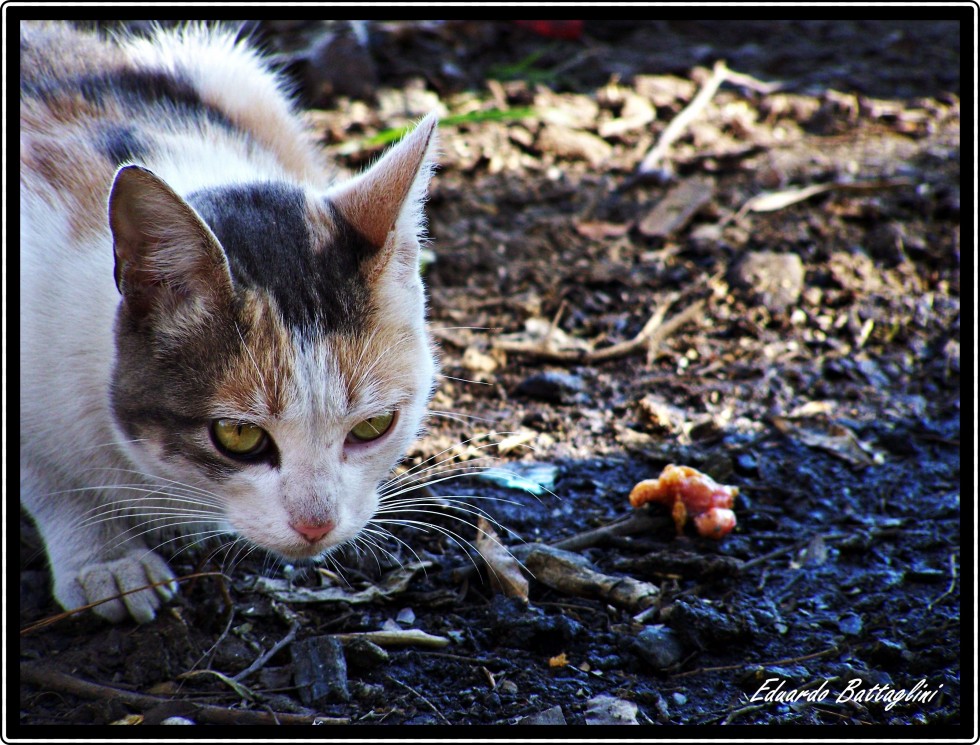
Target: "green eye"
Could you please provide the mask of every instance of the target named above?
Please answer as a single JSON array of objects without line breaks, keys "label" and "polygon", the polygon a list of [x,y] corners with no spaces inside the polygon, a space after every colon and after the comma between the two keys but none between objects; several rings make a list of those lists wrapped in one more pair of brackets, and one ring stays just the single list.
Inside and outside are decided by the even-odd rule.
[{"label": "green eye", "polygon": [[213,421],[211,428],[213,438],[219,449],[229,456],[236,457],[257,455],[264,450],[268,442],[268,435],[264,430],[255,425],[231,419],[218,419]]},{"label": "green eye", "polygon": [[364,420],[356,424],[350,431],[348,437],[348,441],[361,442],[366,442],[376,440],[386,433],[391,427],[395,419],[395,412],[387,412]]}]

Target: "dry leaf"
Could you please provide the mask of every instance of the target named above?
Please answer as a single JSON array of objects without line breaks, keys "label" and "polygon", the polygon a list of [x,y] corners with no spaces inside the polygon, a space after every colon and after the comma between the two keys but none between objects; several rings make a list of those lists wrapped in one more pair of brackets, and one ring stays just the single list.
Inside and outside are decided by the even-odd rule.
[{"label": "dry leaf", "polygon": [[606,695],[601,695],[587,701],[586,720],[586,725],[638,725],[638,706],[633,702]]},{"label": "dry leaf", "polygon": [[810,447],[822,449],[856,466],[865,467],[884,462],[884,456],[869,445],[859,440],[852,430],[839,423],[820,419],[812,419],[804,423],[793,423],[787,417],[772,417],[773,424],[780,432],[797,440]]},{"label": "dry leaf", "polygon": [[785,190],[760,194],[748,200],[742,208],[742,212],[767,212],[780,210],[792,205],[833,189],[836,184],[817,184],[802,188]]},{"label": "dry leaf", "polygon": [[[512,451],[525,446],[529,443],[537,439],[539,433],[525,430],[513,434],[499,441],[497,444],[498,454],[503,455],[507,454]],[[524,448],[528,450],[534,448]]]},{"label": "dry leaf", "polygon": [[675,234],[685,227],[695,215],[713,199],[715,188],[715,181],[709,177],[691,177],[675,186],[662,197],[648,214],[641,219],[637,229],[644,235],[650,237],[667,238]]},{"label": "dry leaf", "polygon": [[833,190],[872,191],[909,185],[910,181],[906,179],[887,179],[851,182],[835,182],[811,185],[806,187],[778,191],[760,194],[748,200],[740,210],[741,215],[747,212],[767,212],[779,210],[826,192]]},{"label": "dry leaf", "polygon": [[623,223],[613,223],[601,221],[584,221],[574,223],[575,230],[581,235],[592,240],[601,240],[608,237],[621,237],[627,234],[630,229],[630,225]]},{"label": "dry leaf", "polygon": [[131,714],[109,723],[112,725],[141,725],[145,717],[142,714]]},{"label": "dry leaf", "polygon": [[431,562],[421,562],[401,567],[384,576],[380,585],[371,585],[362,590],[354,590],[332,585],[320,587],[295,587],[289,580],[269,577],[256,577],[252,589],[286,603],[319,603],[342,602],[353,604],[360,604],[384,600],[404,592],[416,574],[432,566]]},{"label": "dry leaf", "polygon": [[502,545],[496,532],[487,520],[481,517],[477,524],[478,534],[474,544],[490,570],[491,582],[495,589],[510,597],[516,597],[526,602],[528,598],[529,582],[522,572],[520,564],[510,552]]}]

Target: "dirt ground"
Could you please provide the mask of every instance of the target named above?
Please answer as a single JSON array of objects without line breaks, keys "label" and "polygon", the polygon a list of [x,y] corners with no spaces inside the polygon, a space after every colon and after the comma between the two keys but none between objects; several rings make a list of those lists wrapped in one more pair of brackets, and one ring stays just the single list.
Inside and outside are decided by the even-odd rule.
[{"label": "dirt ground", "polygon": [[[953,733],[973,720],[960,665],[972,646],[960,647],[960,36],[956,21],[590,22],[558,39],[509,22],[373,23],[363,48],[348,28],[268,21],[256,32],[300,80],[311,122],[340,166],[355,170],[379,153],[380,134],[436,108],[443,114],[441,163],[428,205],[432,258],[426,269],[432,325],[444,365],[429,430],[404,463],[431,480],[410,519],[429,527],[391,526],[397,538],[333,567],[282,567],[266,559],[237,562],[183,551],[172,561],[178,575],[226,571],[184,581],[179,598],[152,624],[107,626],[85,617],[61,619],[20,636],[20,708],[8,707],[8,726],[127,723],[144,729],[175,715],[203,725],[322,722],[338,740],[356,725],[378,726],[377,737],[424,736],[439,729],[399,732],[384,725],[554,725],[556,738],[587,736],[575,725],[796,725],[786,733],[830,734],[829,727],[918,725],[921,738]],[[669,506],[631,507],[630,490],[671,463],[693,467],[737,488],[735,529],[721,540],[675,529]],[[21,542],[21,628],[55,614],[37,545],[27,530]],[[533,572],[523,601],[520,572],[477,553],[476,509],[496,519],[499,538]],[[658,163],[642,163],[706,85],[722,59],[730,72],[713,96],[709,90]],[[669,737],[659,729],[624,730],[623,737]]]}]

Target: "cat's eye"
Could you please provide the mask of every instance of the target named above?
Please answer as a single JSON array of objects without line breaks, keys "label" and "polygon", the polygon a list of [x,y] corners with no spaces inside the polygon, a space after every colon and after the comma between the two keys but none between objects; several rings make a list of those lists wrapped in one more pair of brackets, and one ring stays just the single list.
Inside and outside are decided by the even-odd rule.
[{"label": "cat's eye", "polygon": [[376,440],[386,433],[392,426],[395,420],[396,416],[395,412],[386,412],[361,421],[351,428],[348,435],[348,441],[355,442],[368,442]]},{"label": "cat's eye", "polygon": [[259,455],[266,449],[269,443],[269,438],[266,432],[256,425],[232,419],[215,419],[211,425],[212,436],[218,448],[225,454],[235,458],[247,458]]}]

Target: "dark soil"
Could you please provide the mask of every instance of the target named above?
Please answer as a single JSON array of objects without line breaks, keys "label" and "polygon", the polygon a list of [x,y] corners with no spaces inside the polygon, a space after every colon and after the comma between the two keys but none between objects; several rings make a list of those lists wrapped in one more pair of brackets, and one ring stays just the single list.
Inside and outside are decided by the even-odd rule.
[{"label": "dark soil", "polygon": [[[425,269],[445,376],[431,408],[460,418],[436,416],[405,464],[473,465],[540,466],[554,481],[538,496],[472,475],[429,487],[429,530],[394,529],[400,540],[343,562],[348,593],[387,586],[383,599],[310,604],[276,598],[255,576],[285,576],[270,561],[207,562],[207,552],[182,552],[172,562],[177,573],[230,571],[185,582],[179,598],[150,625],[109,627],[84,616],[61,620],[22,636],[19,724],[105,724],[125,719],[144,727],[176,714],[201,723],[246,721],[248,712],[277,712],[299,721],[336,717],[352,725],[565,723],[861,725],[919,724],[922,738],[970,721],[968,645],[961,649],[960,454],[960,51],[958,22],[587,22],[581,39],[551,39],[505,22],[371,25],[370,58],[347,52],[353,72],[326,79],[299,52],[343,28],[267,21],[256,29],[302,81],[312,121],[341,166],[356,170],[379,152],[367,139],[440,106],[448,116],[530,108],[519,118],[472,117],[442,127],[443,155],[428,207],[434,261]],[[554,589],[532,578],[527,604],[497,591],[475,550],[475,518],[438,496],[487,497],[469,502],[496,517],[501,541],[525,558],[522,542],[570,545],[602,573],[652,583],[660,592],[650,607],[623,607],[588,590]],[[628,493],[670,463],[693,466],[738,489],[736,530],[721,540],[677,534],[665,508],[649,505],[632,521]],[[671,148],[657,173],[637,177],[638,165],[722,59],[744,77],[725,83]],[[21,627],[55,614],[42,559],[27,535],[22,561]],[[576,342],[596,351],[635,338],[655,311],[667,309],[657,345],[606,361],[574,360]],[[334,635],[410,628],[448,639],[448,646],[374,646]],[[755,196],[833,182],[862,182],[866,188],[834,188],[769,212],[742,209]],[[673,189],[690,182],[709,196],[687,221],[651,214]],[[294,627],[296,636],[237,688],[228,683]],[[765,701],[763,693],[778,688],[830,691],[821,700]],[[332,581],[312,568],[289,568],[293,586],[316,589]],[[932,697],[889,705],[880,692],[917,686]],[[317,654],[328,660],[324,680],[299,674]],[[425,562],[406,585],[391,586],[391,572]],[[79,693],[56,672],[103,687]],[[534,324],[552,330],[546,351],[535,344]],[[598,538],[580,534],[626,521]],[[679,326],[670,319],[701,303]],[[160,699],[124,698],[115,689]]]}]

